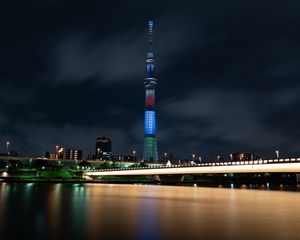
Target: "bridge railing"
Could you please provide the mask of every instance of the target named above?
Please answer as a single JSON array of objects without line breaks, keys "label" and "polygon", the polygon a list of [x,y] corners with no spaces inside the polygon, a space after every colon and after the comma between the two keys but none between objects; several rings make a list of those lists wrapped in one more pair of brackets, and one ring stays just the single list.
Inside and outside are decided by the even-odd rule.
[{"label": "bridge railing", "polygon": [[249,165],[270,164],[275,164],[273,163],[279,164],[300,162],[300,158],[276,158],[272,159],[269,159],[265,160],[261,159],[259,160],[237,161],[217,162],[210,162],[195,164],[179,164],[171,165],[167,166],[167,165],[156,166],[136,167],[130,167],[102,169],[91,169],[87,171],[89,172],[97,172],[118,171],[139,170],[155,169],[166,168],[176,168],[197,167],[213,167],[233,165]]}]

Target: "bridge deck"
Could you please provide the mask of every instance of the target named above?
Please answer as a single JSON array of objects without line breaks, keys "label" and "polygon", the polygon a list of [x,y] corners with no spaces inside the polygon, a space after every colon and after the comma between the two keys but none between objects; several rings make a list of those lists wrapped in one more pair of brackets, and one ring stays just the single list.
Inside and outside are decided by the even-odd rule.
[{"label": "bridge deck", "polygon": [[210,163],[206,163],[190,165],[174,165],[168,166],[148,167],[126,168],[105,169],[89,170],[84,174],[90,176],[105,176],[128,175],[163,175],[186,174],[191,174],[214,173],[252,173],[275,172],[289,172],[300,173],[300,158],[291,158],[289,159],[274,159],[266,160],[248,161],[230,162]]}]

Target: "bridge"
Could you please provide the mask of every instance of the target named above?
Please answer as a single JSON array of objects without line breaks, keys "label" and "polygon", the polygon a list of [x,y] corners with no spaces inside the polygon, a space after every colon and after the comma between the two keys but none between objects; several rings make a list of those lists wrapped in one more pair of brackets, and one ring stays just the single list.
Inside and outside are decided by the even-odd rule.
[{"label": "bridge", "polygon": [[180,175],[197,174],[238,173],[300,173],[300,158],[279,158],[277,159],[260,160],[248,161],[233,161],[210,163],[191,164],[183,165],[166,165],[146,167],[122,168],[105,169],[101,169],[87,170],[85,173],[86,176],[94,178],[104,176],[123,176],[146,175],[157,175],[161,176],[166,175]]}]

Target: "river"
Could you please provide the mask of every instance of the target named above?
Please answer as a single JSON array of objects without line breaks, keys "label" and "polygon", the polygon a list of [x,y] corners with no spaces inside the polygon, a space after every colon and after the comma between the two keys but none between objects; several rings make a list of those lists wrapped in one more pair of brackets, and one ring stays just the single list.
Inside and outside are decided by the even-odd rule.
[{"label": "river", "polygon": [[81,184],[17,183],[0,183],[0,239],[141,239],[145,240],[156,239],[251,239],[295,239],[300,240],[300,192],[256,190],[168,186],[146,185]]}]

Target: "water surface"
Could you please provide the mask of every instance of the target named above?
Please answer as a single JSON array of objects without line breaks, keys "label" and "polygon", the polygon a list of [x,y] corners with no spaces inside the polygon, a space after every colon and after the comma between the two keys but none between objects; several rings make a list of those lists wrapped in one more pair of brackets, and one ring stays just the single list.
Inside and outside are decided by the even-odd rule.
[{"label": "water surface", "polygon": [[176,186],[86,184],[6,183],[0,183],[0,239],[147,239],[265,239],[300,239],[300,192],[294,192],[211,188],[182,187]]}]

